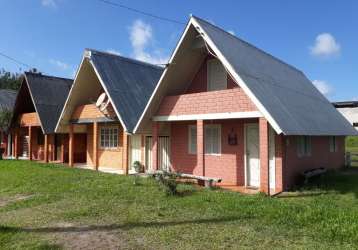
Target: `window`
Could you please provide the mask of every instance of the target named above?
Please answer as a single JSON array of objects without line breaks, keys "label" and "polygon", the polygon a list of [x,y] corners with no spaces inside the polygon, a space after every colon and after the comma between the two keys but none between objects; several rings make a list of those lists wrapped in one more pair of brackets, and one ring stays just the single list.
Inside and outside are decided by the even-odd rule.
[{"label": "window", "polygon": [[206,125],[205,128],[205,153],[208,154],[213,154],[213,155],[222,153],[221,152],[221,126],[219,125]]},{"label": "window", "polygon": [[[219,125],[205,125],[205,139],[204,137],[205,145],[205,154],[209,154],[216,155],[221,153],[221,126]],[[188,136],[188,150],[189,154],[196,154],[197,152],[197,130],[196,125],[190,125],[188,128],[189,131]]]},{"label": "window", "polygon": [[329,142],[330,152],[337,152],[338,150],[337,138],[335,136],[331,136],[330,138],[329,136]]},{"label": "window", "polygon": [[311,155],[311,137],[307,136],[301,136],[297,138],[297,153],[298,157],[312,156]]},{"label": "window", "polygon": [[189,137],[188,150],[189,154],[196,154],[197,150],[197,130],[195,125],[190,125],[189,128]]},{"label": "window", "polygon": [[224,67],[220,61],[216,59],[212,59],[207,61],[207,90],[209,91],[218,90],[222,90],[227,88],[227,75],[226,71]]},{"label": "window", "polygon": [[116,127],[102,127],[100,130],[100,146],[101,148],[110,149],[114,149],[118,147],[118,128]]}]

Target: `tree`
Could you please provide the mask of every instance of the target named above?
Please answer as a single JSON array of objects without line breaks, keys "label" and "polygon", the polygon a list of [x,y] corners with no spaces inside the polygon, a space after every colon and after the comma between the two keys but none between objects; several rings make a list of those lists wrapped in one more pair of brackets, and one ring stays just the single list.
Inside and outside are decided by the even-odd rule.
[{"label": "tree", "polygon": [[4,109],[0,111],[0,130],[2,131],[6,131],[8,128],[10,124],[10,121],[12,117],[12,111],[7,109]]},{"label": "tree", "polygon": [[20,78],[20,74],[18,73],[13,73],[6,71],[3,69],[1,69],[0,72],[0,89],[7,89],[18,90],[20,87],[21,83]]}]

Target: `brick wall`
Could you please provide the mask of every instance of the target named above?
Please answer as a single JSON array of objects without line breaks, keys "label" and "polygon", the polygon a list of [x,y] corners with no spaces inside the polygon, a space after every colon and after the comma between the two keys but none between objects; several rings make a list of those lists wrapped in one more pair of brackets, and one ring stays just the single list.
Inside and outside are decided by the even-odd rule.
[{"label": "brick wall", "polygon": [[[123,129],[122,129],[120,124],[119,123],[115,125],[118,126],[118,146],[120,146],[116,149],[103,149],[102,150],[100,146],[98,146],[98,164],[99,168],[102,167],[109,167],[118,169],[122,169],[122,160],[123,155],[122,153],[123,147],[122,149],[123,141]],[[93,125],[91,124],[92,125],[87,125],[87,165],[93,166]],[[99,123],[98,128],[98,143],[100,143],[100,128],[104,125]]]},{"label": "brick wall", "polygon": [[[205,176],[223,178],[223,184],[230,185],[244,185],[244,120],[219,120],[217,121],[209,122],[205,121],[205,124],[221,124],[221,155],[205,155],[204,159],[205,171]],[[202,169],[197,168],[197,154],[188,154],[188,125],[196,125],[195,121],[192,122],[173,122],[171,126],[171,158],[172,168],[176,171],[201,175]],[[236,145],[228,145],[228,135],[233,131],[237,134],[238,144]],[[245,120],[245,122],[255,122],[255,120]]]},{"label": "brick wall", "polygon": [[232,112],[257,111],[258,110],[251,100],[233,80],[228,74],[227,79],[227,89],[225,90],[213,91],[207,92],[207,60],[213,58],[209,56],[203,63],[190,84],[188,88],[183,95],[169,96],[164,97],[156,115],[164,116],[167,115],[178,115],[199,114]]},{"label": "brick wall", "polygon": [[163,100],[156,115],[160,116],[171,115],[205,114],[214,113],[234,112],[257,111],[257,109],[250,99],[246,95],[239,87],[234,89],[223,90],[188,94],[181,95],[175,96],[166,96]]},{"label": "brick wall", "polygon": [[[96,104],[86,104],[88,105],[84,105],[78,106],[72,114],[71,119],[83,119],[98,118],[105,117],[105,115],[94,105]],[[111,104],[109,104],[107,108],[108,111],[110,116],[113,117],[115,116],[114,109],[113,109]]]},{"label": "brick wall", "polygon": [[329,137],[311,137],[312,148],[312,152],[311,156],[305,157],[297,157],[297,136],[287,136],[284,141],[285,141],[286,158],[285,161],[286,166],[284,168],[284,184],[286,188],[291,187],[301,180],[300,176],[303,171],[319,167],[324,167],[330,169],[338,169],[344,166],[345,162],[344,153],[345,155],[345,137],[337,137],[338,152],[332,153],[330,152],[329,143]]}]

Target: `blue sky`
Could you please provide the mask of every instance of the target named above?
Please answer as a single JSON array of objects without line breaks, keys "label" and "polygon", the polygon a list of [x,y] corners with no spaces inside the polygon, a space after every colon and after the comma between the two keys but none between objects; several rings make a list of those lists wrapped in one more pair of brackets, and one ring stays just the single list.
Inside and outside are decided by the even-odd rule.
[{"label": "blue sky", "polygon": [[[195,1],[184,0],[180,1],[154,0],[111,0],[122,4],[158,15],[186,22],[191,13],[206,19],[294,66],[303,71],[331,101],[358,99],[358,1],[253,1],[231,1],[227,0],[215,1]],[[111,52],[155,63],[165,63],[176,44],[185,26],[155,19],[104,4],[97,0],[0,0],[0,22],[1,26],[0,51],[33,66],[46,73],[66,77],[72,77],[80,62],[84,48],[93,48]],[[0,56],[0,67],[13,72],[26,69]]]}]

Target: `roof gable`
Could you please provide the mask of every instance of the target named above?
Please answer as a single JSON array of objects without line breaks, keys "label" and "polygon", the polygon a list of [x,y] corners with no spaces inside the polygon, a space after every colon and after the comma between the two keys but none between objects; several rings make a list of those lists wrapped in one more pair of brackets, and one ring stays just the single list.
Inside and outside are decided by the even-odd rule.
[{"label": "roof gable", "polygon": [[356,134],[353,128],[344,118],[318,90],[314,86],[306,77],[302,72],[293,67],[245,42],[217,27],[201,19],[194,17],[193,20],[199,25],[201,30],[204,34],[203,38],[211,41],[218,52],[227,63],[232,69],[238,76],[237,82],[244,86],[256,103],[261,112],[263,113],[277,132],[282,132],[287,135],[345,135]]},{"label": "roof gable", "polygon": [[[201,36],[210,49],[214,52],[238,85],[242,88],[255,104],[278,134],[295,135],[355,135],[356,131],[353,128],[344,118],[313,85],[302,72],[261,50],[241,40],[227,32],[203,20],[196,17],[192,17],[189,22],[185,31],[169,63],[173,62],[177,56],[186,53],[181,43],[185,43],[186,36],[190,36],[189,31],[193,26]],[[142,119],[148,121],[149,113],[153,113],[153,106],[158,105],[159,101],[153,98],[161,99],[163,92],[160,86],[169,70],[167,69],[158,85],[139,122],[136,127],[136,132],[141,125]],[[176,67],[175,64],[170,67]]]},{"label": "roof gable", "polygon": [[74,81],[70,79],[48,76],[37,73],[25,72],[25,80],[22,84],[26,83],[28,87],[32,100],[40,121],[42,129],[45,134],[54,133],[56,124],[70,89],[73,82]]},{"label": "roof gable", "polygon": [[112,54],[91,50],[91,61],[100,80],[109,96],[119,118],[123,124],[127,132],[132,132],[150,97],[163,71],[162,67]]}]

